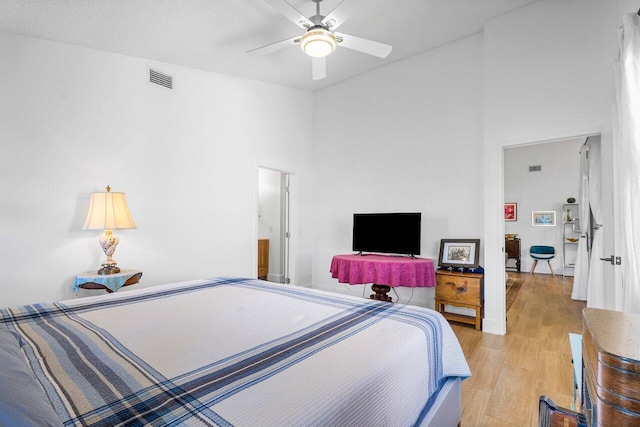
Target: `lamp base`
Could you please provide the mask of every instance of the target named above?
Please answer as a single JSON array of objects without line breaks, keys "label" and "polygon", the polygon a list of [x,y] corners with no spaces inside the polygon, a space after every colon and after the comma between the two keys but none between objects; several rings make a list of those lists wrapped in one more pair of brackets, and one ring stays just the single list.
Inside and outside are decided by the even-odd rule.
[{"label": "lamp base", "polygon": [[113,274],[120,273],[121,269],[114,264],[102,264],[103,268],[102,268],[96,272],[100,275],[108,275]]}]

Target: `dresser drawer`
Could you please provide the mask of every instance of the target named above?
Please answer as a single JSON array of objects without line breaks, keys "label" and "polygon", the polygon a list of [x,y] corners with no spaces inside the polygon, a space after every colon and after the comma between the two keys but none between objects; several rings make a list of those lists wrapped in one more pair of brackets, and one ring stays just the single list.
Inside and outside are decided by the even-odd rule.
[{"label": "dresser drawer", "polygon": [[585,308],[583,312],[583,346],[582,350],[583,366],[583,377],[584,411],[590,426],[617,427],[636,426],[640,425],[640,333],[640,316],[626,313],[590,308]]},{"label": "dresser drawer", "polygon": [[437,284],[436,289],[436,299],[459,304],[463,304],[473,306],[482,306],[482,275],[460,274],[443,273],[439,271],[436,275]]}]

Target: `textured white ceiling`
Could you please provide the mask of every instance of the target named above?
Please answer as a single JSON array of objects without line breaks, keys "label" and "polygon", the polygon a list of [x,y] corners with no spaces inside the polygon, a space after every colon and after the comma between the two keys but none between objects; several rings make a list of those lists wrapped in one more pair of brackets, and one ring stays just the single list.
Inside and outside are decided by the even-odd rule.
[{"label": "textured white ceiling", "polygon": [[[358,10],[338,31],[392,45],[394,49],[387,58],[381,59],[340,47],[327,58],[327,77],[319,81],[311,80],[311,60],[296,45],[270,55],[248,55],[245,51],[301,34],[302,30],[261,0],[0,0],[0,30],[118,53],[311,90],[322,88],[378,67],[433,48],[481,31],[485,21],[536,1],[526,0],[344,0],[357,3]],[[310,0],[288,0],[291,4],[307,17],[315,14],[315,4]],[[321,4],[321,14],[326,15],[343,0],[325,0]]]}]

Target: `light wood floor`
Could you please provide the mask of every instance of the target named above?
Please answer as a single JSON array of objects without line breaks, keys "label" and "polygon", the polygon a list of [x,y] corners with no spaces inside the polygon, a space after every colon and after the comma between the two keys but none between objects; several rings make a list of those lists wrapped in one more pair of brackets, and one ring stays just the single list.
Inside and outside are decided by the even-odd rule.
[{"label": "light wood floor", "polygon": [[466,325],[451,323],[470,365],[472,377],[463,381],[462,394],[463,406],[461,427],[486,426],[518,426],[522,427],[537,426],[539,395],[545,395],[561,406],[571,409],[573,401],[573,384],[571,356],[568,333],[581,333],[581,312],[586,303],[570,300],[573,280],[569,277],[509,272],[509,277],[520,277],[526,279],[507,315],[507,335],[501,336],[480,332]]}]

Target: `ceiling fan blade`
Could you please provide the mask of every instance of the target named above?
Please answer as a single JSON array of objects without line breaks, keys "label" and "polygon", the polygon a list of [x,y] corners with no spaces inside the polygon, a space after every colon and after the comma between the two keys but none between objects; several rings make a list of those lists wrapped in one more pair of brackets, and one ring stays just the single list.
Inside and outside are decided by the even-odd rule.
[{"label": "ceiling fan blade", "polygon": [[326,78],[326,57],[312,57],[312,80],[320,80]]},{"label": "ceiling fan blade", "polygon": [[269,54],[276,51],[283,49],[287,47],[295,45],[299,43],[300,36],[296,36],[291,38],[277,42],[272,43],[264,46],[247,51],[246,53],[251,54]]},{"label": "ceiling fan blade", "polygon": [[307,29],[313,25],[309,19],[303,15],[294,7],[284,0],[262,0],[268,4],[301,28]]},{"label": "ceiling fan blade", "polygon": [[335,8],[322,20],[322,24],[328,27],[333,31],[341,25],[351,17],[355,11],[363,8],[363,1],[359,0],[344,0]]},{"label": "ceiling fan blade", "polygon": [[357,37],[342,33],[334,33],[339,41],[339,45],[351,49],[382,58],[386,58],[392,51],[392,46],[370,40]]}]

